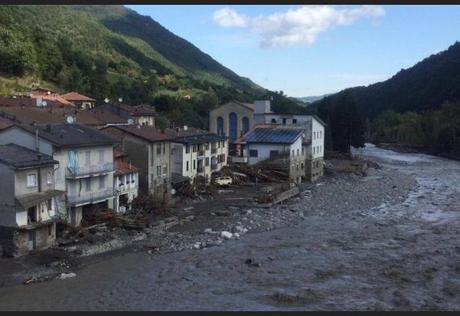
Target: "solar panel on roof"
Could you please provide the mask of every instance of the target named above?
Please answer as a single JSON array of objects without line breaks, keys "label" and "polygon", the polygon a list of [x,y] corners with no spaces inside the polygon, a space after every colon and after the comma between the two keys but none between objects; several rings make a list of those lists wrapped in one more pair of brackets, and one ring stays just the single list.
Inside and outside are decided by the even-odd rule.
[{"label": "solar panel on roof", "polygon": [[291,129],[267,128],[256,128],[247,136],[246,141],[249,142],[272,143],[291,143],[295,141],[298,137],[301,132],[297,130]]}]

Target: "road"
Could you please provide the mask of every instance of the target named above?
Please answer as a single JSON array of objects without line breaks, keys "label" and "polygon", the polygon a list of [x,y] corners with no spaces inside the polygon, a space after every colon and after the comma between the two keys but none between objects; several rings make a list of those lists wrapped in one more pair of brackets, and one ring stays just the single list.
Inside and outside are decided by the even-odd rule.
[{"label": "road", "polygon": [[[395,173],[403,173],[404,177],[415,177],[418,184],[401,200],[388,201],[366,209],[336,210],[318,212],[303,209],[306,219],[297,225],[266,232],[248,233],[241,240],[229,240],[223,246],[158,255],[150,255],[144,252],[128,252],[113,256],[82,268],[74,278],[0,289],[0,310],[276,310],[458,310],[460,306],[460,162],[419,154],[401,154],[368,145],[361,154],[379,162],[383,168]],[[247,258],[258,264],[246,264]],[[295,206],[302,209],[301,199]]]}]

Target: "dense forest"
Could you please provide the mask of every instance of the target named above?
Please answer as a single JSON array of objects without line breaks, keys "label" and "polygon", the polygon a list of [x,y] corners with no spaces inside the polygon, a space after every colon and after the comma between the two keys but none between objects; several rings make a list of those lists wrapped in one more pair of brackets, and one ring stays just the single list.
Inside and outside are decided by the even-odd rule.
[{"label": "dense forest", "polygon": [[369,141],[378,142],[387,142],[419,148],[432,153],[441,154],[451,157],[457,157],[460,150],[460,118],[458,114],[460,107],[460,43],[455,43],[445,51],[432,55],[408,69],[402,70],[388,80],[364,87],[349,88],[314,103],[308,107],[309,113],[317,113],[320,117],[329,122],[330,135],[329,148],[344,151],[343,140],[339,135],[344,131],[344,122],[331,120],[335,116],[343,116],[341,112],[349,112],[347,121],[349,127],[345,131],[349,143],[359,146],[364,144],[365,138]]},{"label": "dense forest", "polygon": [[1,6],[0,11],[0,95],[10,95],[14,92],[27,92],[34,86],[43,86],[60,92],[77,91],[95,98],[100,102],[104,99],[117,100],[121,97],[125,103],[132,104],[144,103],[156,106],[161,114],[159,121],[163,126],[170,121],[206,128],[209,110],[232,99],[250,103],[255,99],[273,97],[273,107],[276,111],[287,112],[304,111],[302,106],[280,93],[267,90],[240,76],[217,62],[192,44],[170,32],[152,19],[122,6],[49,6]]}]

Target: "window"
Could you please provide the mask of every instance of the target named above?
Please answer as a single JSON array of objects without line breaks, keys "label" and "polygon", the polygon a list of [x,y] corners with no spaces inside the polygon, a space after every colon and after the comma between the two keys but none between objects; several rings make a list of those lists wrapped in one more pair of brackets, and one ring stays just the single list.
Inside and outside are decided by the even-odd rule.
[{"label": "window", "polygon": [[217,133],[219,136],[223,136],[224,134],[224,125],[223,118],[219,116],[218,118],[217,116]]},{"label": "window", "polygon": [[52,235],[52,231],[53,225],[51,224],[49,225],[48,226],[48,235],[51,236]]},{"label": "window", "polygon": [[185,148],[186,149],[186,153],[190,153],[190,145],[187,144]]},{"label": "window", "polygon": [[165,143],[162,144],[163,146],[162,145],[163,149],[163,155],[167,154],[166,153],[166,144]]},{"label": "window", "polygon": [[217,142],[217,148],[220,148],[221,146],[221,142],[219,142],[221,141]]},{"label": "window", "polygon": [[36,206],[35,206],[28,208],[27,214],[28,224],[37,222],[37,211]]},{"label": "window", "polygon": [[242,130],[243,134],[246,134],[249,130],[249,121],[248,117],[243,117],[242,120]]},{"label": "window", "polygon": [[296,156],[295,155],[295,151],[293,149],[292,151],[292,157]]},{"label": "window", "polygon": [[195,171],[196,167],[196,160],[193,160],[193,168]]},{"label": "window", "polygon": [[208,142],[207,144],[206,142],[205,146],[205,150],[209,150],[209,146],[210,147]]},{"label": "window", "polygon": [[272,118],[271,121],[272,124],[276,124],[276,119],[274,118]]},{"label": "window", "polygon": [[52,208],[52,200],[50,199],[48,200],[46,200],[46,207],[49,212]]},{"label": "window", "polygon": [[123,184],[123,176],[118,176],[118,180],[119,184],[117,185],[122,186]]},{"label": "window", "polygon": [[186,171],[189,171],[189,161],[187,161],[186,164]]},{"label": "window", "polygon": [[305,149],[306,148],[302,147],[302,155],[305,155]]},{"label": "window", "polygon": [[301,168],[303,171],[304,167],[304,164],[302,162],[301,164]]},{"label": "window", "polygon": [[86,151],[85,153],[85,157],[86,165],[90,165],[91,160],[90,159],[91,153],[90,151]]},{"label": "window", "polygon": [[313,147],[313,154],[315,154],[315,149],[317,148]]},{"label": "window", "polygon": [[37,175],[34,173],[30,174],[28,174],[27,177],[27,187],[33,187],[37,186]]},{"label": "window", "polygon": [[209,157],[206,157],[205,162],[205,166],[209,166]]},{"label": "window", "polygon": [[297,149],[297,156],[301,155],[300,154],[300,149]]},{"label": "window", "polygon": [[157,166],[156,170],[157,168],[157,176],[161,176],[161,166]]},{"label": "window", "polygon": [[167,169],[168,169],[166,164],[164,164],[163,167],[163,175],[167,175]]},{"label": "window", "polygon": [[258,150],[250,150],[249,153],[250,157],[258,157]]},{"label": "window", "polygon": [[47,184],[49,185],[53,183],[53,175],[52,171],[48,171],[47,174]]},{"label": "window", "polygon": [[99,163],[103,163],[104,161],[104,150],[99,150]]},{"label": "window", "polygon": [[232,140],[235,140],[238,136],[238,131],[237,124],[238,126],[237,120],[238,122],[237,114],[233,112],[232,111],[229,115],[229,135]]},{"label": "window", "polygon": [[161,144],[157,144],[156,147],[156,153],[157,155],[161,155]]},{"label": "window", "polygon": [[105,176],[100,176],[99,179],[99,189],[103,189],[105,186]]},{"label": "window", "polygon": [[222,148],[225,148],[225,141],[222,141]]},{"label": "window", "polygon": [[91,190],[91,178],[86,178],[85,181],[85,188],[86,192],[92,191]]},{"label": "window", "polygon": [[283,118],[282,121],[283,124],[286,124],[287,119],[285,118]]},{"label": "window", "polygon": [[294,118],[292,121],[293,124],[297,124],[297,119]]}]

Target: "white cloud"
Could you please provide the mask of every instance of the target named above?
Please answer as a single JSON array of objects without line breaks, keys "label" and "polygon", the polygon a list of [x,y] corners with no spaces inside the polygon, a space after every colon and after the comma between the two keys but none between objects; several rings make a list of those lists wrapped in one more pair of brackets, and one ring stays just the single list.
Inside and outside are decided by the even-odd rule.
[{"label": "white cloud", "polygon": [[214,12],[213,17],[213,21],[220,26],[225,27],[246,27],[248,24],[248,17],[244,15],[238,13],[234,10],[229,8],[224,8],[218,10]]},{"label": "white cloud", "polygon": [[286,12],[275,13],[268,15],[262,15],[252,18],[240,14],[234,10],[227,8],[218,10],[214,14],[213,19],[216,24],[226,27],[249,27],[262,37],[260,44],[264,47],[281,47],[290,46],[298,44],[313,44],[317,39],[320,34],[336,26],[345,26],[353,24],[357,20],[365,18],[373,18],[382,16],[386,13],[381,6],[367,5],[354,8],[339,9],[333,6],[321,5],[305,5],[295,9],[291,9]]}]

